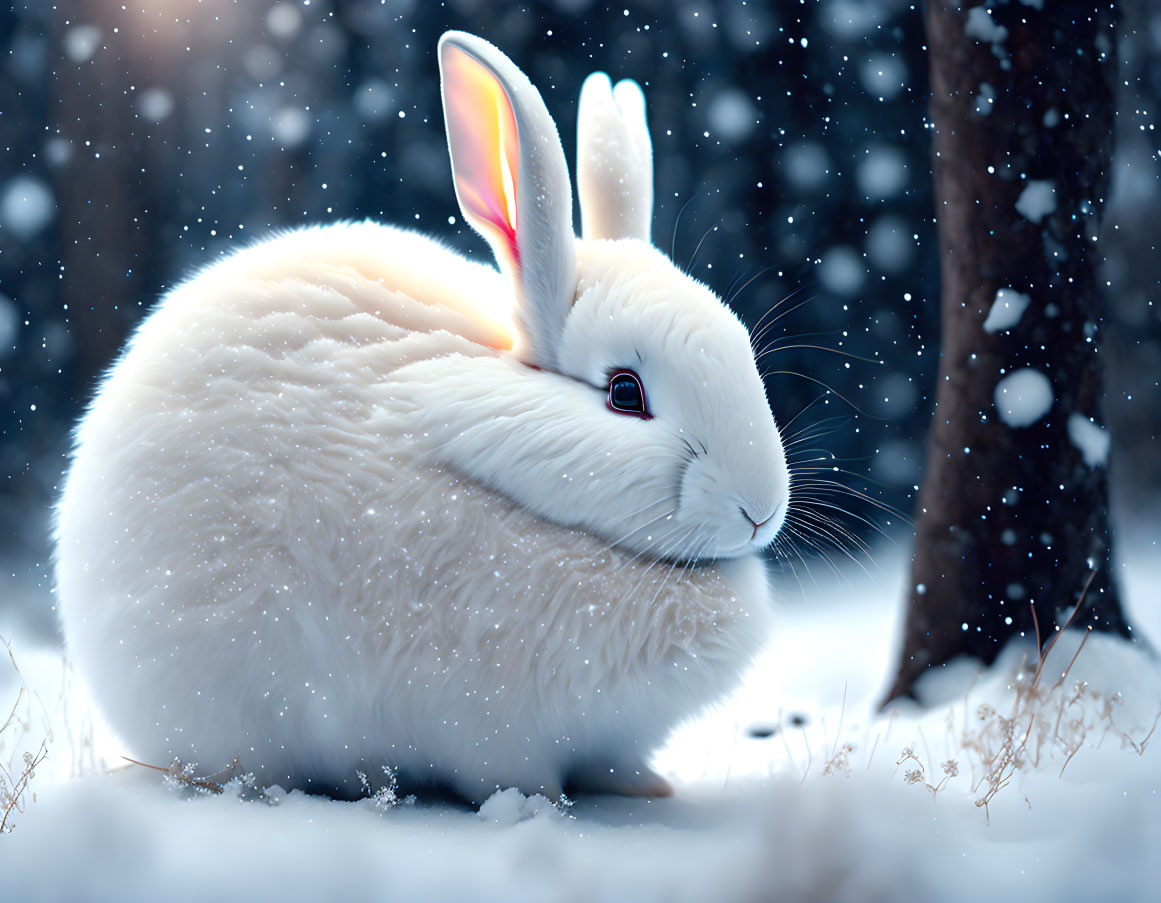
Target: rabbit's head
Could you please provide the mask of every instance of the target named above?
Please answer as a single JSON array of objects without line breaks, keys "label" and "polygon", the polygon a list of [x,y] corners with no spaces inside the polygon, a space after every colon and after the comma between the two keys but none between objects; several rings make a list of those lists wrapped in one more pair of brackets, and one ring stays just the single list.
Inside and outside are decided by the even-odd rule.
[{"label": "rabbit's head", "polygon": [[465,219],[490,242],[500,266],[514,281],[514,358],[520,362],[520,380],[507,384],[508,399],[481,398],[478,417],[491,413],[506,420],[498,452],[495,430],[483,429],[451,450],[452,461],[554,522],[583,528],[619,545],[665,558],[729,557],[756,550],[774,540],[789,504],[789,480],[782,443],[759,375],[746,328],[709,288],[682,272],[649,242],[652,207],[652,155],[642,92],[631,80],[613,86],[602,72],[585,81],[579,107],[578,181],[584,238],[575,238],[569,177],[558,133],[538,92],[523,73],[490,43],[459,32],[448,32],[439,43],[443,100],[456,193]]}]

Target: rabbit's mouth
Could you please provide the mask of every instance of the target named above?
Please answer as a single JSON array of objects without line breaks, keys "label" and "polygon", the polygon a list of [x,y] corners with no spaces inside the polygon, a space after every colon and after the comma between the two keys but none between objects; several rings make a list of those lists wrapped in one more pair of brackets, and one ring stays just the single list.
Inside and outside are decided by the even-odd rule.
[{"label": "rabbit's mouth", "polygon": [[697,533],[702,537],[699,555],[711,558],[724,558],[740,556],[760,550],[774,541],[786,518],[789,496],[788,482],[776,468],[768,470],[748,469],[747,487],[737,487],[740,481],[707,454],[689,463],[682,474],[680,494],[680,520],[686,523],[698,523]]},{"label": "rabbit's mouth", "polygon": [[784,516],[786,504],[784,499],[775,505],[773,509],[766,518],[758,522],[743,505],[738,507],[746,521],[753,527],[750,538],[750,544],[760,548],[767,546],[772,542],[780,529]]}]

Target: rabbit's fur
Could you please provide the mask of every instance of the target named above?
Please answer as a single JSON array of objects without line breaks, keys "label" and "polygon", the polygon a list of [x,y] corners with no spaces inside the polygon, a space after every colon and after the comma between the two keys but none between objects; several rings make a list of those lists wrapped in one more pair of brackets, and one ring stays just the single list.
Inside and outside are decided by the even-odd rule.
[{"label": "rabbit's fur", "polygon": [[[464,259],[426,236],[365,222],[294,231],[236,253],[173,290],[141,326],[82,421],[58,516],[58,593],[68,644],[107,716],[139,756],[166,765],[174,756],[214,770],[235,758],[266,783],[356,794],[356,773],[391,765],[413,780],[445,783],[475,802],[502,786],[556,795],[566,786],[631,794],[665,794],[669,787],[645,763],[675,723],[727,690],[766,636],[770,614],[760,548],[775,536],[789,500],[786,463],[744,328],[708,289],[676,270],[641,234],[641,189],[596,211],[602,178],[622,166],[629,185],[646,183],[639,152],[644,119],[628,109],[637,162],[616,157],[618,113],[606,81],[587,88],[589,146],[606,141],[603,162],[582,179],[583,211],[602,226],[573,240],[570,196],[525,215],[530,195],[560,190],[562,158],[527,162],[529,139],[547,146],[540,98],[506,58],[480,40],[451,32],[440,45],[445,56],[458,49],[487,64],[518,108],[520,218],[567,212],[567,234],[502,246],[459,191],[466,217],[492,241],[505,273]],[[628,366],[641,375],[653,419],[618,414],[605,404],[609,371]],[[563,310],[542,310],[562,284],[567,288]],[[463,156],[448,107],[453,164]],[[611,234],[621,222],[637,236]]]}]

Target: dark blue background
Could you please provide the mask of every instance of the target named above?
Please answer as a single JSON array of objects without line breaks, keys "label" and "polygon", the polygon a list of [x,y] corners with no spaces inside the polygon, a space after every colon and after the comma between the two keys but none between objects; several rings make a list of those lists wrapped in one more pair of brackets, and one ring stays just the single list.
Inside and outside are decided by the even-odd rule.
[{"label": "dark blue background", "polygon": [[[66,460],[68,430],[127,334],[161,294],[190,270],[272,230],[304,223],[370,217],[429,230],[474,256],[489,253],[456,209],[443,134],[434,46],[442,30],[458,27],[485,36],[506,51],[541,90],[574,163],[576,100],[583,77],[596,68],[640,81],[647,93],[656,160],[655,242],[724,296],[750,325],[787,297],[768,339],[785,348],[762,359],[778,421],[819,425],[818,454],[834,454],[843,481],[910,515],[920,475],[938,351],[938,253],[930,176],[922,9],[896,0],[761,3],[651,0],[613,5],[584,0],[520,3],[402,0],[137,0],[130,4],[83,0],[51,6],[38,1],[0,6],[0,568],[0,612],[19,601],[30,629],[50,629],[50,509]],[[1117,512],[1123,521],[1156,506],[1161,476],[1156,437],[1161,419],[1161,321],[1156,214],[1161,197],[1155,112],[1161,101],[1161,13],[1136,0],[1123,6],[1116,169],[1102,237],[1110,314],[1104,329]],[[854,503],[845,527],[861,541],[874,536],[871,521],[906,537],[906,525],[867,504]],[[841,349],[878,365],[804,346]]]}]

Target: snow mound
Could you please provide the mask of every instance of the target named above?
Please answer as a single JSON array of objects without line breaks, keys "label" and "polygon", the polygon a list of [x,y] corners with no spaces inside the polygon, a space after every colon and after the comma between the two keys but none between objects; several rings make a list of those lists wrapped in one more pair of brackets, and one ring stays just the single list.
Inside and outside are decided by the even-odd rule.
[{"label": "snow mound", "polygon": [[[511,789],[496,792],[478,809],[442,801],[378,807],[371,798],[352,803],[272,789],[257,798],[232,780],[221,794],[170,787],[156,772],[139,768],[69,780],[42,780],[12,834],[0,836],[4,899],[231,900],[304,899],[461,901],[731,901],[936,900],[969,903],[990,899],[1061,903],[1094,899],[1152,900],[1161,877],[1157,715],[1161,710],[1161,667],[1144,649],[1117,638],[1065,632],[1040,669],[1032,649],[1010,648],[990,670],[962,662],[935,679],[946,702],[926,710],[902,704],[885,714],[877,708],[889,675],[904,577],[902,556],[887,557],[887,573],[817,575],[806,585],[781,584],[780,624],[771,641],[731,700],[680,729],[652,764],[677,784],[677,796],[661,801],[582,796],[570,808]],[[1147,605],[1158,577],[1155,543],[1140,557],[1150,565],[1124,581],[1141,631],[1161,636],[1161,612]],[[59,652],[29,655],[25,679],[48,679],[59,667]],[[72,719],[89,717],[83,694],[71,692]],[[68,759],[63,729],[52,751]]]},{"label": "snow mound", "polygon": [[481,819],[496,825],[509,826],[535,818],[560,813],[548,798],[540,794],[526,796],[514,787],[503,790],[498,790],[481,805],[478,813]]}]

